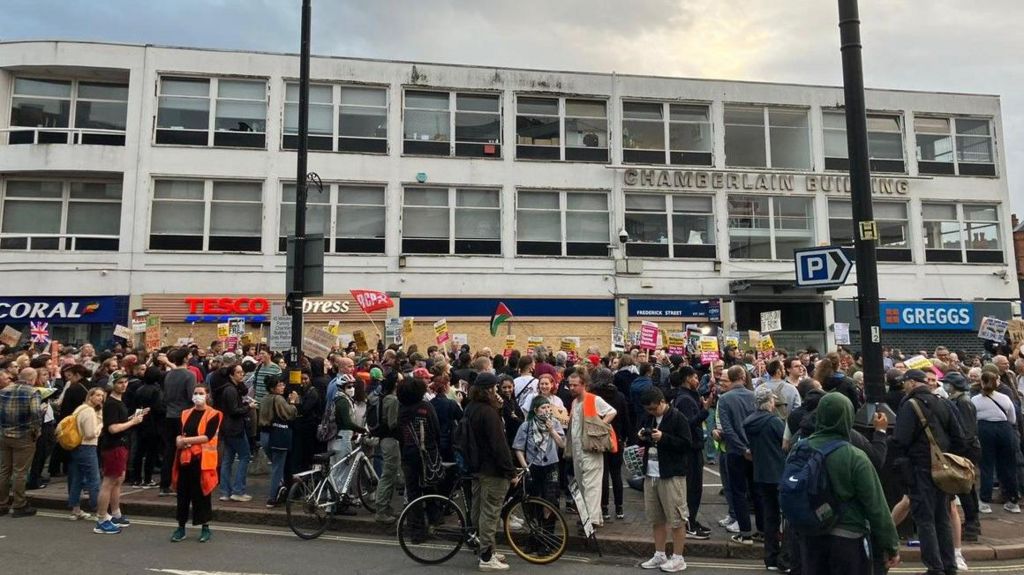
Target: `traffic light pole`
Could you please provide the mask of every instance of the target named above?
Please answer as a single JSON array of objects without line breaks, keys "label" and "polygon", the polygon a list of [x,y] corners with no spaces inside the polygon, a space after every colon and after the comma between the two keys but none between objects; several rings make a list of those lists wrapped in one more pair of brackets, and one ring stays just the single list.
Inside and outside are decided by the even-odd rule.
[{"label": "traffic light pole", "polygon": [[[880,319],[876,249],[877,227],[873,219],[864,87],[863,78],[859,12],[857,0],[838,0],[845,100],[846,126],[852,195],[852,209],[857,277],[858,311],[860,326],[865,395],[868,405],[883,402],[885,390],[880,334]],[[865,423],[858,417],[858,423]]]},{"label": "traffic light pole", "polygon": [[291,315],[291,343],[288,360],[289,370],[289,382],[293,384],[301,384],[300,363],[303,323],[303,302],[304,294],[306,215],[307,193],[308,118],[311,0],[302,0],[301,25],[300,69],[298,120],[298,139],[294,233],[295,239],[294,261],[292,283],[293,289],[288,295],[288,309]]}]

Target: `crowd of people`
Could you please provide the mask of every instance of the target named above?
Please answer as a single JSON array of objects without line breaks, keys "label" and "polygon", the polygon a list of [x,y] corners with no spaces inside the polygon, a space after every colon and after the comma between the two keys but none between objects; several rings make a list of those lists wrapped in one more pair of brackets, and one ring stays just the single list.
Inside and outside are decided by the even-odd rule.
[{"label": "crowd of people", "polygon": [[[187,346],[148,352],[118,347],[98,352],[89,344],[51,354],[31,349],[4,350],[0,368],[0,513],[21,517],[33,515],[25,490],[45,488],[50,478],[67,475],[69,517],[94,521],[95,533],[116,534],[131,524],[119,506],[122,483],[177,497],[179,526],[170,540],[182,541],[188,519],[201,528],[200,542],[211,539],[212,496],[227,505],[263,497],[268,508],[282,504],[291,475],[311,468],[317,453],[330,452],[335,462],[352,452],[355,437],[362,436],[379,475],[374,519],[392,525],[401,509],[393,502],[400,490],[407,501],[436,488],[438,468],[447,461],[475,476],[471,515],[480,535],[480,570],[507,570],[503,555],[494,551],[498,514],[509,487],[528,468],[527,489],[600,530],[606,522],[625,518],[625,486],[641,489],[657,552],[640,566],[674,573],[685,569],[685,539],[710,539],[715,522],[701,521],[704,466],[716,466],[729,512],[716,523],[736,545],[763,545],[766,569],[794,573],[882,573],[899,561],[899,524],[909,516],[914,525],[900,528],[907,538],[919,542],[928,575],[949,574],[966,569],[960,542],[978,540],[981,514],[994,513],[996,484],[1003,513],[1017,513],[1024,484],[1021,399],[1024,394],[1024,356],[1008,345],[989,354],[954,353],[944,347],[917,353],[928,361],[909,370],[902,353],[886,350],[884,396],[868,403],[859,356],[844,350],[755,353],[727,347],[720,358],[704,365],[698,352],[672,355],[664,349],[601,353],[593,347],[577,358],[541,347],[524,352],[391,346],[359,351],[352,347],[301,361],[301,383],[289,384],[283,357],[255,344],[227,352],[220,340],[207,347]],[[822,452],[836,514],[826,532],[802,532],[788,520],[778,490],[788,458],[801,445]],[[932,479],[928,434],[942,450],[969,458],[979,469],[977,486],[958,494],[945,493]],[[254,457],[270,469],[267,493],[251,494],[247,479]]]}]

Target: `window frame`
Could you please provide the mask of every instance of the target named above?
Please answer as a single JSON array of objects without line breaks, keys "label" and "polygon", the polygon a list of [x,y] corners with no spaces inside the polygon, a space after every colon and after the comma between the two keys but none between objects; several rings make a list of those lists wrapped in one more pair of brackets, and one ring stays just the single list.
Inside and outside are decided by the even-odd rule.
[{"label": "window frame", "polygon": [[[731,260],[744,261],[793,261],[793,257],[779,257],[777,243],[778,237],[798,237],[797,234],[779,234],[780,229],[776,218],[786,218],[777,214],[776,206],[777,200],[790,199],[799,199],[808,203],[811,209],[810,233],[807,247],[815,247],[817,240],[817,231],[816,227],[818,216],[815,209],[815,197],[811,195],[794,194],[782,195],[763,195],[738,193],[740,194],[728,194],[726,198],[726,229],[728,234],[729,250],[729,256]],[[734,256],[731,244],[735,230],[760,230],[764,228],[735,228],[730,224],[734,218],[747,219],[747,215],[740,215],[734,216],[729,210],[729,200],[732,198],[756,199],[767,200],[768,212],[763,216],[753,216],[754,219],[761,217],[766,218],[768,222],[767,234],[749,234],[745,236],[767,236],[769,240],[770,258],[744,257]],[[780,228],[784,231],[788,228]]]},{"label": "window frame", "polygon": [[[30,76],[15,76],[11,82],[9,118],[13,120],[14,100],[18,98],[68,102],[69,109],[67,126],[42,127],[16,126],[9,120],[9,127],[13,130],[8,134],[7,145],[52,143],[63,144],[103,145],[124,146],[126,137],[128,121],[127,116],[129,100],[127,96],[124,100],[113,100],[94,98],[82,98],[79,93],[80,84],[97,84],[121,87],[130,91],[130,84],[111,81],[86,79],[59,76],[49,77]],[[123,103],[125,110],[125,130],[115,130],[77,127],[79,102]],[[69,98],[18,94],[16,88],[18,79],[45,82],[70,82]],[[15,136],[19,132],[27,132],[32,136],[29,142]],[[44,137],[48,141],[41,141]]]},{"label": "window frame", "polygon": [[[446,89],[412,86],[404,86],[402,93],[402,156],[484,159],[501,160],[503,155],[502,143],[504,124],[503,95],[501,91]],[[407,139],[406,132],[407,111],[441,111],[433,108],[409,108],[407,104],[407,96],[410,91],[441,94],[447,95],[448,135],[448,150],[447,154],[433,153],[426,150],[433,148],[440,150],[441,146],[421,146],[423,150],[410,149],[410,142],[424,142],[438,143],[442,141]],[[497,117],[498,123],[497,142],[474,142],[457,139],[457,118],[459,114],[491,115]],[[499,109],[495,112],[488,112],[458,109],[458,99],[459,95],[495,97]],[[471,153],[478,145],[481,153]]]},{"label": "window frame", "polygon": [[[827,198],[829,244],[834,245],[840,245],[852,258],[854,247],[854,234],[852,210],[852,200],[841,198]],[[892,200],[873,200],[875,206],[882,204],[894,204],[903,206],[906,218],[902,220],[880,216],[878,210],[874,212],[874,220],[880,224],[885,223],[901,223],[904,227],[907,247],[887,247],[880,244],[876,247],[877,258],[880,263],[896,263],[901,264],[914,263],[912,243],[912,230],[909,216],[910,212],[910,206],[908,201]],[[849,237],[849,243],[843,243],[837,244],[833,239],[833,221],[844,221]],[[833,215],[833,207],[846,203],[850,210],[850,217]]]},{"label": "window frame", "polygon": [[[914,152],[919,174],[931,176],[984,177],[999,177],[996,143],[994,130],[995,125],[992,117],[983,116],[939,114],[923,112],[919,113],[915,112],[914,116],[915,124],[915,145],[918,135],[916,124],[917,119],[947,120],[949,131],[947,135],[950,139],[952,146],[952,162],[941,162],[921,159],[920,146],[916,144]],[[974,162],[959,160],[959,134],[957,126],[959,120],[985,121],[988,126],[988,135],[991,156],[992,162]],[[972,166],[967,168],[965,173],[964,166]]]},{"label": "window frame", "polygon": [[[604,195],[608,207],[611,202],[611,194],[609,190],[587,189],[553,189],[517,188],[515,195],[515,220],[516,226],[514,232],[516,257],[542,257],[607,258],[612,247],[611,240],[611,209],[597,210],[569,209],[568,204],[569,195],[580,194]],[[541,243],[553,244],[555,242],[544,242],[533,240],[521,240],[519,234],[519,223],[521,215],[528,216],[534,213],[550,212],[549,208],[523,207],[521,200],[521,193],[539,193],[558,194],[559,230],[559,254],[533,253],[520,253],[520,242]],[[603,245],[604,249],[602,253],[570,253],[570,244],[591,244],[596,245],[600,242],[586,242],[570,241],[568,235],[568,222],[573,214],[584,213],[590,214],[599,213],[605,214],[607,238]]]},{"label": "window frame", "polygon": [[[516,92],[514,104],[516,124],[515,131],[516,144],[515,148],[515,161],[572,162],[607,164],[611,162],[611,132],[608,115],[609,99],[597,96],[571,96],[543,93]],[[519,113],[519,98],[557,100],[557,115],[559,128],[558,145],[527,144],[520,141],[518,120],[520,116],[555,117],[549,114]],[[605,146],[589,147],[567,145],[567,118],[578,119],[603,120],[605,124]],[[593,116],[567,115],[567,101],[577,101],[591,103],[601,103],[604,107],[604,117]],[[525,152],[531,150],[540,155],[542,150],[557,149],[559,157],[524,156]],[[604,150],[604,158],[586,159],[578,150]]]},{"label": "window frame", "polygon": [[[1001,217],[1002,204],[997,202],[960,202],[921,200],[921,231],[926,263],[933,264],[1005,264],[1004,241],[1002,234],[1003,223]],[[933,222],[952,222],[956,224],[960,239],[958,249],[940,248],[928,248],[926,244],[926,224]],[[1000,246],[994,249],[969,248],[971,231],[968,226],[972,224],[996,225],[996,235]],[[946,206],[954,206],[956,220],[925,218],[925,209],[927,205]],[[965,206],[982,206],[995,210],[995,220],[967,220],[965,216]],[[951,259],[951,254],[958,254],[958,259]]]},{"label": "window frame", "polygon": [[[309,136],[309,152],[327,152],[384,155],[389,154],[388,124],[390,109],[389,86],[372,84],[313,82],[309,86],[331,87],[331,114],[332,130],[330,136],[318,134]],[[342,135],[341,120],[341,113],[347,107],[383,110],[385,136],[362,137],[348,136]],[[293,133],[286,128],[285,119],[289,105],[298,106],[298,101],[288,100],[288,89],[290,85],[298,85],[299,81],[285,79],[281,129],[280,150],[289,152],[297,149],[297,130]],[[345,89],[361,89],[382,91],[384,95],[384,106],[371,106],[359,104],[343,104],[342,96]],[[296,141],[296,146],[289,146],[287,141],[293,137]],[[324,146],[326,138],[330,138],[330,146]],[[352,144],[351,149],[347,148],[343,149],[343,144]],[[324,103],[310,104],[324,107],[328,105]]]},{"label": "window frame", "polygon": [[[898,132],[886,130],[868,130],[868,140],[869,164],[871,172],[901,174],[907,174],[906,123],[902,113],[881,111],[875,112],[869,111],[866,115],[869,120],[873,117],[890,120],[895,119],[898,125],[901,144],[901,159],[874,157],[871,152],[871,133],[893,134]],[[824,171],[837,171],[848,172],[850,167],[848,153],[846,157],[830,156],[827,149],[827,137],[830,132],[837,133],[841,132],[844,142],[846,138],[846,119],[845,110],[838,108],[822,108],[822,129],[824,160]],[[844,125],[842,129],[828,127],[826,120],[827,116],[837,116],[842,117]]]},{"label": "window frame", "polygon": [[[625,245],[626,257],[637,257],[678,260],[718,260],[718,244],[720,236],[716,214],[716,197],[712,194],[688,193],[661,193],[636,190],[625,190],[623,197],[624,201],[623,210],[624,217],[629,214],[657,214],[665,216],[667,242],[647,242],[635,241],[633,236]],[[713,241],[699,244],[690,244],[683,238],[676,238],[674,218],[676,214],[709,218],[714,232]],[[629,210],[629,196],[650,196],[664,198],[664,211]],[[676,206],[677,198],[698,198],[709,201],[710,212],[677,211]],[[682,250],[676,246],[698,246],[692,255],[677,253]]]},{"label": "window frame", "polygon": [[[93,177],[81,178],[58,179],[37,177],[0,177],[0,252],[14,251],[82,252],[103,252],[107,253],[120,251],[121,221],[123,217],[124,187],[121,181]],[[2,231],[3,215],[9,199],[8,194],[9,184],[12,180],[18,182],[58,182],[61,186],[61,198],[24,197],[16,196],[13,201],[52,203],[59,203],[61,207],[59,230],[56,234],[50,233],[7,233]],[[71,204],[101,204],[118,206],[118,223],[113,234],[87,234],[69,233],[68,227]],[[121,197],[117,200],[88,198],[71,198],[71,190],[73,185],[78,183],[121,184]],[[111,249],[84,249],[76,247],[80,239],[116,242]],[[33,238],[57,238],[57,248],[44,247],[32,249]],[[17,240],[25,237],[25,247],[3,247],[4,240]]]},{"label": "window frame", "polygon": [[[412,184],[405,184],[402,189],[400,240],[400,255],[429,256],[462,256],[485,257],[502,257],[504,251],[502,237],[502,191],[500,187],[451,185],[447,186]],[[428,251],[412,251],[407,249],[406,241],[433,241],[439,243],[446,240],[439,238],[406,237],[406,209],[439,209],[443,207],[406,203],[406,195],[409,190],[445,190],[447,194],[448,228],[446,241],[448,248],[446,252]],[[458,238],[456,234],[458,210],[481,210],[496,211],[498,215],[498,231],[496,239]],[[484,191],[494,193],[498,201],[498,207],[470,207],[457,205],[459,191]],[[459,250],[458,242],[475,242],[497,243],[497,251],[484,253]]]},{"label": "window frame", "polygon": [[[714,124],[711,113],[711,104],[707,102],[693,101],[677,101],[647,100],[636,98],[622,98],[620,102],[621,108],[620,116],[623,159],[623,164],[647,164],[714,167]],[[661,150],[642,148],[631,148],[626,146],[626,122],[637,121],[655,123],[655,120],[626,118],[626,104],[657,104],[662,106],[660,121],[663,125],[663,146]],[[707,151],[686,150],[673,150],[671,137],[673,125],[700,125],[707,124],[709,148]],[[683,120],[672,120],[672,106],[703,107],[708,119],[706,123]],[[703,161],[685,161],[689,157]]]},{"label": "window frame", "polygon": [[[314,205],[329,209],[329,214],[325,239],[325,254],[353,256],[368,255],[374,256],[385,255],[386,238],[388,234],[387,227],[387,184],[379,182],[359,182],[337,181],[323,183],[327,197],[324,201],[308,202],[307,206]],[[379,243],[381,249],[373,251],[369,250],[359,251],[339,249],[340,240],[360,238],[342,237],[338,236],[338,210],[346,206],[380,208],[385,224],[383,238],[364,238]],[[346,188],[370,188],[379,189],[382,193],[382,204],[373,204],[341,203],[341,191]],[[295,206],[295,201],[286,201],[284,191],[287,186],[295,186],[295,181],[281,181],[280,186],[280,194],[278,203],[276,233],[277,243],[275,249],[277,254],[286,253],[286,236],[281,235],[284,218],[284,206]]]},{"label": "window frame", "polygon": [[[264,236],[263,229],[266,218],[266,182],[261,179],[211,178],[161,176],[152,178],[149,199],[149,213],[146,244],[146,251],[154,253],[222,253],[254,255],[263,253],[262,241]],[[261,246],[255,250],[210,250],[211,226],[214,203],[223,203],[256,204],[260,206],[260,228],[256,235],[239,236],[249,238],[258,237]],[[196,204],[201,202],[203,207],[203,228],[201,249],[169,248],[152,248],[152,238],[156,235],[192,235],[190,234],[153,234],[153,218],[157,202],[164,203],[181,203]],[[203,182],[203,200],[156,198],[157,183],[164,181]],[[215,183],[237,183],[258,184],[261,192],[257,200],[213,200],[213,192]]]},{"label": "window frame", "polygon": [[[756,126],[752,124],[731,124],[724,120],[730,108],[741,111],[761,110],[762,118],[763,141],[765,156],[765,166],[745,165],[730,164],[728,153],[725,154],[725,167],[731,169],[755,169],[780,170],[807,173],[814,172],[815,162],[810,117],[811,107],[731,102],[723,102],[723,138],[728,148],[728,126],[741,126],[751,128]],[[787,112],[800,111],[804,112],[807,125],[805,129],[808,151],[806,168],[779,167],[774,165],[771,138],[772,127],[770,114],[772,110]],[[784,126],[780,128],[792,129]]]},{"label": "window frame", "polygon": [[[269,114],[269,105],[270,79],[266,77],[206,76],[187,73],[171,73],[158,73],[156,92],[156,106],[153,121],[154,126],[152,146],[160,146],[231,149],[268,149],[267,135],[270,121]],[[159,121],[161,107],[160,100],[164,97],[202,99],[204,96],[183,96],[171,94],[167,95],[163,92],[163,79],[182,80],[206,80],[208,89],[205,98],[208,102],[206,135],[206,143],[198,143],[197,137],[194,143],[184,142],[160,141],[162,133],[172,138],[174,134],[189,133],[199,134],[205,131],[197,128],[183,128],[161,127]],[[264,85],[264,128],[263,132],[253,131],[248,132],[229,130],[221,130],[216,128],[219,100],[247,102],[256,102],[257,100],[230,98],[220,98],[219,93],[219,84],[220,80],[231,81],[256,82],[262,81]],[[218,134],[251,134],[260,136],[261,141],[260,145],[249,145],[216,143]]]}]

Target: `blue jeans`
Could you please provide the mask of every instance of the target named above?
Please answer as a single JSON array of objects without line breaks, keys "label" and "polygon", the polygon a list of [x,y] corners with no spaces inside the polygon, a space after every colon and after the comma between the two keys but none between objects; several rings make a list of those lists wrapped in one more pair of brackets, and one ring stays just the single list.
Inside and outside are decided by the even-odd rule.
[{"label": "blue jeans", "polygon": [[[246,491],[247,470],[251,457],[248,438],[244,434],[234,437],[222,436],[220,439],[223,444],[223,457],[220,463],[220,490],[223,496],[244,495]],[[238,465],[232,477],[232,468],[237,455]]]},{"label": "blue jeans", "polygon": [[98,502],[98,495],[100,483],[99,465],[96,445],[82,445],[70,452],[69,479],[68,485],[69,489],[68,504],[69,508],[79,507],[81,498],[81,492],[84,487],[88,493],[90,504],[95,507]]},{"label": "blue jeans", "polygon": [[1008,422],[978,421],[978,432],[982,450],[980,473],[981,477],[979,494],[982,502],[991,502],[994,482],[998,475],[1000,490],[1005,500],[1016,501],[1019,496],[1017,492],[1016,459],[1013,436],[1015,431]]},{"label": "blue jeans", "polygon": [[270,449],[269,445],[270,441],[270,436],[269,432],[261,432],[260,438],[261,446],[266,454],[270,458],[271,466],[270,487],[268,495],[268,501],[277,501],[277,494],[284,481],[285,464],[287,459],[288,451],[281,449]]}]

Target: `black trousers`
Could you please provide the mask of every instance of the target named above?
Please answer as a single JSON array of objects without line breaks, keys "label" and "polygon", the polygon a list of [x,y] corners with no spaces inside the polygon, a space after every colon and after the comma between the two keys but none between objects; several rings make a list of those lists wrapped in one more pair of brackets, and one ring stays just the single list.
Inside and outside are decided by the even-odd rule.
[{"label": "black trousers", "polygon": [[687,476],[686,480],[687,498],[687,503],[690,523],[692,528],[694,522],[698,522],[698,514],[702,500],[703,488],[703,469],[705,459],[703,453],[703,448],[696,450],[691,450],[687,457]]},{"label": "black trousers", "polygon": [[141,429],[135,436],[136,443],[132,455],[132,463],[129,475],[129,483],[148,482],[152,480],[154,469],[161,452],[161,438],[155,427],[151,429]]},{"label": "black trousers", "polygon": [[951,497],[939,490],[932,480],[929,467],[919,467],[913,470],[915,483],[909,489],[912,517],[916,525],[921,547],[921,561],[926,566],[928,575],[937,575],[956,571],[956,567],[949,510]]},{"label": "black trousers", "polygon": [[[201,467],[199,458],[194,458],[192,462],[186,465],[180,465],[177,487],[177,519],[179,527],[184,527],[188,520],[191,509],[192,525],[206,525],[212,520],[212,505],[211,496],[203,493],[201,485]],[[173,463],[167,463],[167,467],[171,468]],[[173,456],[169,461],[173,462]]]},{"label": "black trousers", "polygon": [[55,438],[55,434],[56,422],[44,423],[41,427],[41,434],[37,440],[33,460],[27,478],[27,487],[30,489],[38,488],[43,481],[43,471],[47,466],[47,462],[53,447],[56,443]]},{"label": "black trousers", "polygon": [[778,495],[778,485],[774,483],[755,483],[754,488],[759,493],[764,529],[763,533],[764,539],[764,562],[766,566],[788,567],[788,558],[781,545],[781,514]]},{"label": "black trousers", "polygon": [[604,467],[605,471],[602,488],[602,498],[601,505],[603,511],[608,509],[609,501],[609,484],[612,491],[616,508],[621,508],[623,505],[623,482],[622,475],[623,457],[621,449],[616,453],[604,453]]},{"label": "black trousers", "polygon": [[160,490],[165,491],[169,490],[171,485],[172,471],[176,450],[176,438],[181,432],[181,422],[180,418],[167,417],[161,422],[160,437],[163,447],[161,469]]},{"label": "black trousers", "polygon": [[800,543],[801,557],[801,572],[808,575],[871,575],[873,569],[867,546],[864,538],[847,538],[830,535],[801,537]]}]

